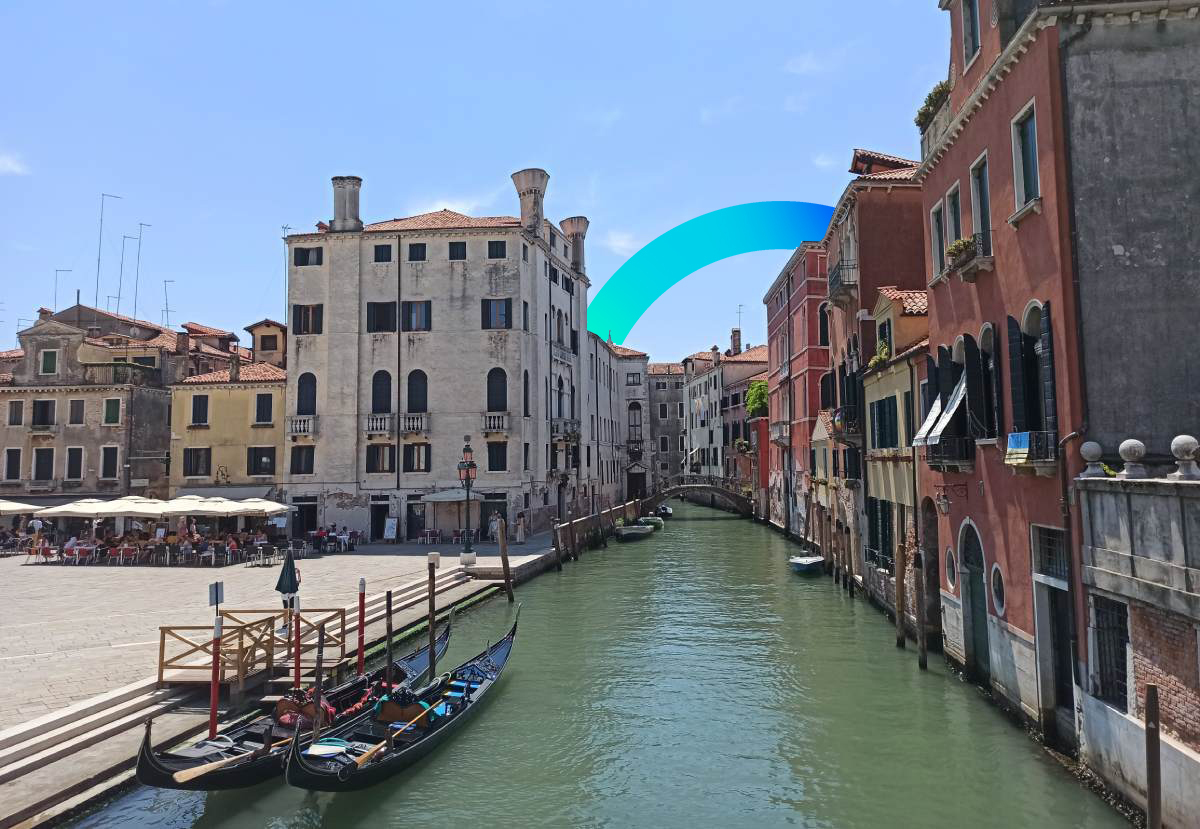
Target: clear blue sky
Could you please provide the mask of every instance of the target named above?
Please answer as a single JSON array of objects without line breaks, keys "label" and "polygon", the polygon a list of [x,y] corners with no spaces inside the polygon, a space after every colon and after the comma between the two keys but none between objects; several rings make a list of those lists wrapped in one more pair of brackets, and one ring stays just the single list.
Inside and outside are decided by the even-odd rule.
[{"label": "clear blue sky", "polygon": [[[6,2],[0,10],[2,95],[0,111],[0,347],[9,347],[40,305],[52,303],[54,269],[73,269],[60,280],[59,307],[70,305],[77,287],[89,303],[95,291],[99,193],[119,194],[106,208],[99,302],[117,293],[121,239],[146,221],[138,315],[160,321],[164,280],[170,279],[171,323],[193,320],[235,330],[261,318],[284,314],[282,224],[305,230],[331,215],[330,175],[363,176],[362,213],[368,222],[446,206],[483,216],[518,212],[509,174],[536,165],[551,173],[546,212],[554,220],[579,213],[589,216],[588,270],[595,289],[642,244],[696,214],[739,203],[779,198],[832,203],[844,189],[852,147],[861,146],[913,157],[919,144],[912,117],[930,87],[947,73],[948,18],[934,0],[792,0],[754,3],[680,2],[373,4],[370,11],[347,13],[332,4],[212,2],[82,3]],[[626,343],[670,360],[726,340],[742,303],[744,338],[758,344],[766,338],[762,295],[788,257],[785,252],[739,256],[705,269],[669,291],[642,319]],[[123,312],[131,311],[134,242],[127,244]]]}]

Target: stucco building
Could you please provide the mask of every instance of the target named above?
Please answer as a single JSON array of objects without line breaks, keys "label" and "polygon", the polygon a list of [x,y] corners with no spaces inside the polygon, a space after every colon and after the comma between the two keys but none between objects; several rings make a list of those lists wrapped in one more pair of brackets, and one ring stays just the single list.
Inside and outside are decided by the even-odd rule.
[{"label": "stucco building", "polygon": [[654,488],[659,488],[670,478],[680,475],[684,470],[684,460],[686,453],[686,421],[687,411],[684,368],[682,363],[649,363],[647,367],[650,416],[650,439],[652,478]]}]

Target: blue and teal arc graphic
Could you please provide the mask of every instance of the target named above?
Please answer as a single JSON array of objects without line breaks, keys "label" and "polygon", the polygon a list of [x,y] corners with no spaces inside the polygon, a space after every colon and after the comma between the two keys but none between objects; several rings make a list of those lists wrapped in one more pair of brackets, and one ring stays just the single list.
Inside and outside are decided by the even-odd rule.
[{"label": "blue and teal arc graphic", "polygon": [[823,239],[833,213],[831,206],[795,201],[764,201],[732,206],[707,213],[683,223],[657,237],[628,259],[604,285],[588,306],[588,330],[621,345],[640,317],[668,289],[695,271],[720,260],[744,253],[769,250],[793,250],[803,242]]}]

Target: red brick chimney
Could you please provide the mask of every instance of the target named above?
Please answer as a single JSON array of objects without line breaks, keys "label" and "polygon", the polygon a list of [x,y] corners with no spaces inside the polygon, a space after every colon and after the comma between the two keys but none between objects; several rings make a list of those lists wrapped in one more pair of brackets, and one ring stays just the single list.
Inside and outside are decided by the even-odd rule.
[{"label": "red brick chimney", "polygon": [[742,337],[740,329],[736,327],[732,329],[731,336],[731,355],[737,355],[741,353],[742,349]]}]

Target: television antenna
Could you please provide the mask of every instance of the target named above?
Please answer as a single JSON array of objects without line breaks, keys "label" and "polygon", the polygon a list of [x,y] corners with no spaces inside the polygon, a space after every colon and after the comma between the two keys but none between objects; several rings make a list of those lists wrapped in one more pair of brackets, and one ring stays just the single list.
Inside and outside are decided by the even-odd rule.
[{"label": "television antenna", "polygon": [[162,314],[163,324],[166,327],[170,328],[170,316],[171,310],[169,306],[168,289],[168,285],[174,282],[176,280],[163,280],[164,296],[164,305]]},{"label": "television antenna", "polygon": [[133,312],[132,316],[136,319],[138,315],[137,307],[138,303],[138,291],[140,272],[140,258],[142,246],[142,237],[144,229],[152,226],[146,223],[139,222],[138,245],[135,270],[135,280],[133,306]]}]

